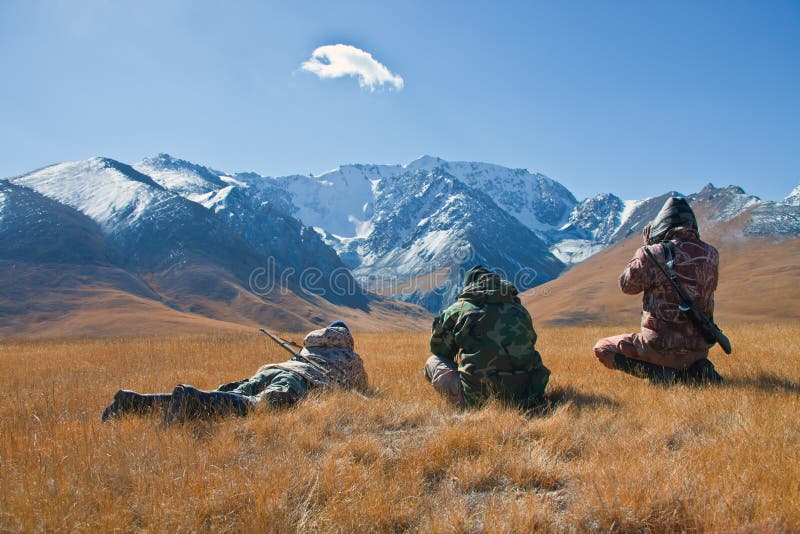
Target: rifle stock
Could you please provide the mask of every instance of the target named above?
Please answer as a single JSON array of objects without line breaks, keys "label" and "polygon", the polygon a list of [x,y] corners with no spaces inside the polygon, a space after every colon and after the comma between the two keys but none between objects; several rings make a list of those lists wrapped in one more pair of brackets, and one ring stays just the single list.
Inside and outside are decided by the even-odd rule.
[{"label": "rifle stock", "polygon": [[706,340],[710,343],[717,342],[726,354],[731,354],[732,350],[730,341],[710,317],[709,317],[692,302],[689,312],[690,318],[697,325],[702,325],[701,329]]}]

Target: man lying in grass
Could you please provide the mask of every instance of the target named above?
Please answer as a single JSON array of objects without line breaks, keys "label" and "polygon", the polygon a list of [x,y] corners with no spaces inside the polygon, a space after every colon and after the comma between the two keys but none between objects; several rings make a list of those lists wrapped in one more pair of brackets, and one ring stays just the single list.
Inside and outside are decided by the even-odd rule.
[{"label": "man lying in grass", "polygon": [[279,407],[290,406],[304,397],[310,389],[318,387],[336,387],[366,389],[368,378],[360,356],[354,352],[354,341],[348,327],[340,320],[323,329],[310,332],[304,339],[304,347],[291,359],[285,362],[263,365],[253,377],[222,385],[214,391],[200,390],[189,385],[179,385],[169,394],[142,394],[122,389],[116,393],[113,401],[102,413],[103,422],[127,413],[144,414],[156,409],[163,409],[168,421],[183,420],[207,416],[226,415],[246,415],[260,405]]}]

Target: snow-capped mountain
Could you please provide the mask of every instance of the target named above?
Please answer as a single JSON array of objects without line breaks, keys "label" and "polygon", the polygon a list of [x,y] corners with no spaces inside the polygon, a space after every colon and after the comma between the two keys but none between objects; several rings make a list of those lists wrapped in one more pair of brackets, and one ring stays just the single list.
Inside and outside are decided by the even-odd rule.
[{"label": "snow-capped mountain", "polygon": [[18,186],[4,180],[0,180],[0,248],[3,258],[36,262],[47,261],[58,263],[80,262],[86,264],[100,264],[114,262],[115,254],[109,249],[100,226],[87,216],[69,207],[59,203],[25,187]]},{"label": "snow-capped mountain", "polygon": [[699,193],[690,197],[694,205],[707,214],[707,220],[711,225],[723,223],[729,228],[726,234],[733,237],[764,236],[800,236],[800,205],[791,203],[791,195],[781,202],[763,201],[757,197],[748,194],[740,187],[715,188],[710,183]]},{"label": "snow-capped mountain", "polygon": [[[549,234],[551,240],[550,251],[566,264],[578,263],[609,246],[630,236],[639,234],[655,216],[667,198],[681,193],[673,191],[660,196],[641,200],[622,200],[613,195],[603,194],[584,200],[573,209],[569,222],[557,231]],[[727,231],[722,233],[731,236],[800,235],[800,202],[800,186],[781,202],[764,201],[736,186],[721,188],[708,184],[700,192],[687,196],[701,218],[706,230],[728,224]]]},{"label": "snow-capped mountain", "polygon": [[[291,291],[302,292],[301,276],[312,275],[318,293],[333,303],[366,309],[371,298],[362,289],[423,305],[435,313],[456,297],[464,270],[479,262],[504,273],[523,291],[557,277],[565,268],[641,231],[673,192],[642,200],[625,200],[609,193],[578,201],[563,185],[543,175],[480,162],[450,162],[427,155],[404,165],[345,165],[317,176],[264,177],[254,173],[227,173],[160,153],[130,166],[104,157],[55,165],[4,181],[0,190],[0,260],[16,257],[63,258],[83,257],[90,263],[116,266],[140,278],[146,276],[150,287],[172,306],[180,307],[181,295],[219,287],[220,271],[237,287],[253,290],[251,274],[272,260],[276,274],[292,272]],[[764,202],[736,187],[716,188],[710,184],[690,198],[706,225],[735,228],[739,236],[800,235],[800,186],[782,202]],[[220,291],[226,300],[237,299],[240,291]]]},{"label": "snow-capped mountain", "polygon": [[439,158],[425,156],[408,164],[408,170],[423,170],[428,171],[439,169],[475,189],[483,191],[493,199],[496,203],[530,229],[539,232],[544,232],[564,224],[577,203],[575,197],[561,184],[539,173],[533,174],[524,169],[511,169],[497,165],[477,162],[448,162]]},{"label": "snow-capped mountain", "polygon": [[44,196],[77,210],[93,220],[109,233],[123,231],[154,212],[163,209],[170,212],[172,202],[182,202],[177,196],[167,191],[149,177],[124,164],[109,159],[96,157],[83,161],[58,164],[12,179],[12,183],[32,189]]},{"label": "snow-capped mountain", "polygon": [[381,180],[418,171],[440,170],[473,188],[487,192],[496,203],[526,226],[537,232],[544,232],[563,225],[577,201],[572,194],[561,184],[541,174],[532,174],[523,169],[511,169],[491,164],[475,162],[450,162],[430,156],[424,156],[405,165],[345,165],[315,177],[298,175],[274,178],[281,190],[288,191],[295,209],[294,214],[305,223],[341,238],[366,237],[370,231],[370,221],[373,217],[377,193],[376,186]]},{"label": "snow-capped mountain", "polygon": [[[266,179],[290,194],[293,215],[317,229],[361,282],[374,286],[377,278],[392,287],[404,286],[402,293],[382,286],[389,294],[423,304],[435,312],[442,301],[453,298],[453,288],[461,283],[461,273],[470,261],[485,261],[494,267],[522,273],[538,272],[536,282],[528,280],[522,285],[538,284],[557,275],[564,266],[541,245],[544,238],[564,224],[577,202],[572,194],[560,184],[543,175],[480,162],[449,162],[436,157],[424,156],[405,165],[345,165],[315,177],[298,175]],[[475,228],[486,226],[498,236],[518,235],[520,245],[532,253],[517,250],[500,255],[476,252],[493,239],[466,231],[467,221]],[[438,191],[438,186],[460,190],[449,197]],[[435,281],[416,279],[437,273]],[[441,273],[445,265],[449,270],[447,276]],[[479,212],[488,219],[477,220]]]},{"label": "snow-capped mountain", "polygon": [[558,259],[567,264],[573,264],[581,261],[603,249],[608,243],[613,234],[623,222],[623,214],[626,208],[626,203],[618,197],[612,194],[600,194],[594,197],[586,199],[575,206],[570,215],[567,223],[557,230],[550,233],[551,243],[550,250]]},{"label": "snow-capped mountain", "polygon": [[202,195],[224,188],[230,184],[221,178],[221,173],[216,173],[205,167],[183,160],[177,159],[163,153],[156,156],[146,158],[133,166],[134,169],[150,177],[164,188],[183,196]]},{"label": "snow-capped mountain", "polygon": [[[162,154],[133,165],[135,169],[150,176],[160,186],[219,214],[219,203],[236,197],[236,208],[227,210],[228,221],[238,221],[239,232],[254,246],[265,238],[252,230],[253,205],[269,206],[292,215],[317,230],[362,283],[384,293],[425,305],[435,312],[443,299],[451,299],[469,262],[484,262],[509,272],[512,278],[518,272],[522,290],[556,276],[564,266],[549,253],[541,238],[564,224],[577,201],[565,187],[543,175],[478,162],[452,162],[425,156],[405,165],[345,165],[315,177],[299,175],[271,178],[251,174],[227,174]],[[486,244],[493,240],[491,235],[481,235],[473,229],[483,227],[504,236],[516,235],[519,243],[509,244],[503,254],[490,252]],[[452,198],[433,192],[441,186],[460,191]],[[435,283],[428,279],[421,285],[416,279],[437,273]],[[413,200],[428,198],[425,208]]]},{"label": "snow-capped mountain", "polygon": [[454,300],[461,287],[464,271],[476,264],[483,264],[505,273],[522,291],[558,276],[564,265],[550,254],[545,243],[529,228],[497,205],[495,200],[482,190],[471,187],[446,172],[442,166],[431,170],[418,170],[383,179],[375,185],[376,202],[368,236],[354,243],[360,262],[354,269],[357,278],[364,280],[397,298],[422,304],[433,312]]},{"label": "snow-capped mountain", "polygon": [[799,185],[782,201],[786,204],[794,206],[800,206],[800,185]]},{"label": "snow-capped mountain", "polygon": [[623,200],[612,194],[602,194],[584,200],[574,208],[567,223],[558,230],[549,234],[551,241],[550,251],[566,264],[575,264],[583,261],[610,245],[636,233],[640,233],[645,225],[652,219],[661,207],[665,199],[674,191],[661,196],[640,200]]},{"label": "snow-capped mountain", "polygon": [[[140,169],[152,172],[153,176],[146,175],[133,167],[105,158],[56,165],[8,180],[9,186],[25,189],[47,199],[49,211],[69,209],[96,225],[103,237],[107,254],[114,264],[136,273],[156,273],[170,284],[180,282],[183,291],[209,292],[216,284],[210,270],[223,269],[240,286],[248,288],[253,271],[270,267],[269,277],[284,276],[282,289],[299,292],[305,288],[338,304],[365,306],[367,299],[333,250],[324,243],[317,233],[277,207],[282,197],[275,195],[277,202],[273,203],[262,199],[264,192],[234,178],[228,180],[208,169],[162,155],[137,165]],[[334,274],[339,282],[357,289],[346,294],[334,291],[330,284]],[[316,279],[302,287],[301,277],[312,269]],[[206,270],[196,269],[197,264],[207,266]]]}]

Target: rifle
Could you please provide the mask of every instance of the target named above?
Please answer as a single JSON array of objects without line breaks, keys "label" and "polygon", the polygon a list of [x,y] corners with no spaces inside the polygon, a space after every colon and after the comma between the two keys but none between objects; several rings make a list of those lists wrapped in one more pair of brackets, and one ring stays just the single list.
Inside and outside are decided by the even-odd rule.
[{"label": "rifle", "polygon": [[293,342],[288,342],[282,339],[263,328],[259,328],[259,332],[263,333],[277,343],[283,348],[292,354],[294,358],[313,367],[325,376],[326,376],[330,373],[305,357],[299,352],[291,348],[291,344],[299,348],[299,345]]},{"label": "rifle", "polygon": [[290,345],[300,348],[298,347],[300,346],[293,342],[288,342],[282,339],[263,328],[259,328],[259,332],[260,332],[266,335],[286,350],[296,357],[300,356],[299,352],[292,349]]},{"label": "rifle", "polygon": [[675,257],[673,242],[664,243],[665,249],[666,265],[669,272],[659,263],[653,254],[648,248],[644,247],[645,252],[671,283],[678,295],[681,301],[678,307],[681,312],[685,314],[700,331],[707,342],[711,344],[718,343],[726,354],[731,354],[732,348],[729,340],[709,316],[695,304],[677,278],[674,268]]},{"label": "rifle", "polygon": [[[263,328],[259,328],[259,332],[263,333],[277,343],[283,348],[292,354],[296,360],[306,363],[322,373],[326,382],[326,387],[331,387],[331,383],[330,372],[322,368],[309,359],[305,357],[299,352],[292,349],[291,346],[294,346],[300,349],[300,346],[293,342],[284,340],[275,335]],[[368,399],[368,397],[362,393],[354,389],[353,388],[352,392],[364,399]]]}]

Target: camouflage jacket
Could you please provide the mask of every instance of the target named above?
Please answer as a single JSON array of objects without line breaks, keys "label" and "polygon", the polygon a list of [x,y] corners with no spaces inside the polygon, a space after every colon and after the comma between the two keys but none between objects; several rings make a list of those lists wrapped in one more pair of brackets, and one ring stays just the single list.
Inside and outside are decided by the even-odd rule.
[{"label": "camouflage jacket", "polygon": [[362,359],[354,351],[354,341],[349,331],[343,328],[335,327],[329,327],[310,332],[304,339],[304,346],[300,352],[300,356],[285,362],[264,365],[260,368],[259,372],[269,369],[283,369],[294,373],[304,378],[311,384],[319,386],[363,389],[367,387],[368,380]]},{"label": "camouflage jacket", "polygon": [[[638,250],[618,280],[623,293],[632,294],[643,292],[642,335],[645,341],[659,353],[672,353],[708,351],[709,345],[695,326],[678,308],[680,301],[676,291],[670,282],[653,262],[643,247]],[[711,317],[714,310],[714,295],[718,280],[718,252],[714,247],[702,241],[690,232],[675,235],[675,269],[678,279],[697,306]],[[663,243],[647,246],[661,266],[665,268],[665,255]]]},{"label": "camouflage jacket", "polygon": [[514,285],[492,273],[480,277],[477,281],[465,287],[455,303],[434,320],[430,344],[431,352],[443,358],[458,360],[460,377],[465,396],[471,405],[479,405],[492,396],[523,406],[530,405],[543,394],[550,372],[543,364],[541,357],[534,347],[537,338],[530,315],[521,303]]}]

